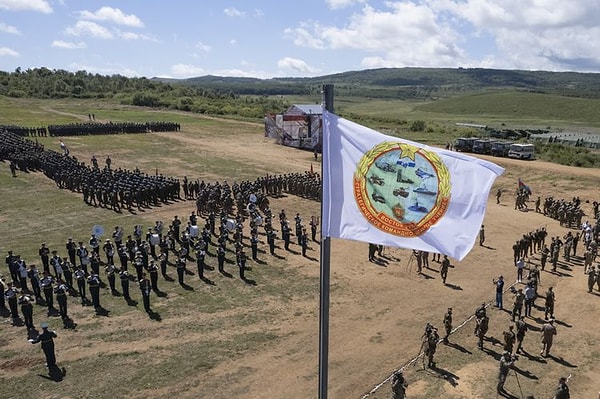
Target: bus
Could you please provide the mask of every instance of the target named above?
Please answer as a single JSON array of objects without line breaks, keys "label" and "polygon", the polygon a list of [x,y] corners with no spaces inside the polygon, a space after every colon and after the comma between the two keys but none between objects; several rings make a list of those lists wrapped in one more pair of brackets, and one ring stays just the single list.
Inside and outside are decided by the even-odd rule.
[{"label": "bus", "polygon": [[521,159],[526,159],[531,160],[535,159],[535,148],[533,144],[512,144],[509,149],[508,157],[512,158]]}]

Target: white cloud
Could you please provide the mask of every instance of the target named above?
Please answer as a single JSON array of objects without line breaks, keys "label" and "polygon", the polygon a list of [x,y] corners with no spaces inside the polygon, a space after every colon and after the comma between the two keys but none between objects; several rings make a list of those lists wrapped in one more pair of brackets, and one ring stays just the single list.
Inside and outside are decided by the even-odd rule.
[{"label": "white cloud", "polygon": [[195,50],[196,49],[204,52],[208,52],[212,50],[211,46],[205,44],[200,41],[194,45]]},{"label": "white cloud", "polygon": [[200,67],[194,65],[184,64],[176,64],[171,66],[170,70],[173,75],[182,78],[195,77],[203,75],[207,75],[204,69]]},{"label": "white cloud", "polygon": [[254,16],[260,18],[264,16],[264,12],[260,9],[255,9],[254,12]]},{"label": "white cloud", "polygon": [[326,0],[327,5],[332,9],[339,9],[347,7],[356,4],[364,3],[367,1],[365,0]]},{"label": "white cloud", "polygon": [[130,68],[120,65],[109,65],[102,67],[95,66],[76,63],[72,63],[68,65],[68,69],[74,71],[78,71],[83,70],[89,73],[96,73],[102,75],[120,75],[128,77],[137,77],[141,76],[138,72]]},{"label": "white cloud", "polygon": [[2,32],[16,35],[20,35],[21,33],[16,27],[0,22],[0,32]]},{"label": "white cloud", "polygon": [[309,66],[305,61],[298,59],[290,57],[284,57],[277,62],[277,66],[282,69],[291,70],[295,72],[298,72],[302,74],[314,74],[317,70]]},{"label": "white cloud", "polygon": [[67,49],[79,49],[86,48],[87,46],[85,42],[77,42],[79,43],[70,42],[59,40],[54,40],[51,45],[53,47]]},{"label": "white cloud", "polygon": [[65,31],[68,34],[74,36],[79,36],[88,35],[96,38],[107,39],[111,39],[115,36],[107,29],[93,22],[87,21],[79,21],[73,26],[67,27]]},{"label": "white cloud", "polygon": [[237,43],[238,43],[236,39],[231,39],[229,42],[229,44],[233,46],[237,45]]},{"label": "white cloud", "polygon": [[118,8],[107,7],[105,6],[94,12],[88,11],[87,10],[79,12],[79,17],[82,19],[100,21],[107,22],[119,25],[123,25],[133,27],[143,27],[144,25],[142,21],[134,14],[125,14]]},{"label": "white cloud", "polygon": [[317,49],[323,49],[325,46],[323,40],[319,38],[317,34],[313,35],[309,30],[311,29],[307,23],[303,23],[300,27],[296,28],[288,28],[284,30],[284,37],[293,39],[293,42],[296,46]]},{"label": "white cloud", "polygon": [[226,15],[230,17],[243,17],[247,14],[246,13],[237,9],[232,7],[233,8],[226,8],[223,10],[225,14]]},{"label": "white cloud", "polygon": [[53,12],[53,10],[48,1],[44,0],[0,0],[0,9],[4,9],[12,11],[34,11],[49,14]]},{"label": "white cloud", "polygon": [[15,51],[10,48],[6,47],[0,47],[0,57],[7,56],[15,57],[19,57],[19,53]]},{"label": "white cloud", "polygon": [[328,26],[305,22],[298,28],[285,30],[285,34],[293,39],[296,45],[318,49],[351,50],[372,53],[364,57],[362,62],[365,67],[373,66],[388,67],[419,66],[440,67],[462,65],[465,61],[465,53],[458,45],[462,40],[459,34],[439,15],[427,4],[418,4],[410,2],[389,2],[385,3],[388,10],[379,10],[365,4],[360,12],[354,13],[344,27]]},{"label": "white cloud", "polygon": [[133,32],[119,32],[119,37],[126,40],[140,40],[157,41],[151,37],[144,34],[137,33]]},{"label": "white cloud", "polygon": [[[471,25],[476,34],[481,32],[492,37],[499,53],[493,58],[496,62],[508,64],[507,68],[531,69],[600,71],[600,49],[596,44],[600,30],[597,21],[600,16],[600,3],[594,0],[571,0],[567,2],[558,0],[533,1],[503,0],[470,0],[460,3],[448,0],[431,0],[440,12],[447,12]],[[483,58],[481,62],[485,67],[491,58]]]}]

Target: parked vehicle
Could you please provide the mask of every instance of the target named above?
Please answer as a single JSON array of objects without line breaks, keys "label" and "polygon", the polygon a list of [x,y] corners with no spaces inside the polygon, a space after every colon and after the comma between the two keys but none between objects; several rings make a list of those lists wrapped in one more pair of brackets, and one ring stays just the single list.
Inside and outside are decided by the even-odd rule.
[{"label": "parked vehicle", "polygon": [[513,143],[514,142],[509,142],[495,141],[497,142],[492,142],[492,144],[490,152],[491,155],[499,157],[507,157],[510,147]]},{"label": "parked vehicle", "polygon": [[491,152],[492,140],[488,139],[478,139],[473,142],[472,152],[480,154],[490,154]]},{"label": "parked vehicle", "polygon": [[509,149],[508,157],[512,158],[521,159],[526,159],[531,160],[535,159],[535,146],[532,144],[512,144]]},{"label": "parked vehicle", "polygon": [[456,151],[465,152],[472,152],[473,147],[473,143],[478,139],[474,137],[465,138],[463,137],[464,138],[459,138],[455,140],[454,148]]}]

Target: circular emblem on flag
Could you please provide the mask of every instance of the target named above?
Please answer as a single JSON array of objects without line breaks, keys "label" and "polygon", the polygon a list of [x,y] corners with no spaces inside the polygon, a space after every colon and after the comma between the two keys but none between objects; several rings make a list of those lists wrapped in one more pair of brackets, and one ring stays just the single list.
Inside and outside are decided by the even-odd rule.
[{"label": "circular emblem on flag", "polygon": [[423,234],[445,214],[450,200],[451,184],[449,171],[437,153],[405,143],[391,142],[383,142],[365,153],[360,160],[354,175],[354,194],[358,207],[364,216],[372,225],[385,232],[402,237],[417,237]]}]

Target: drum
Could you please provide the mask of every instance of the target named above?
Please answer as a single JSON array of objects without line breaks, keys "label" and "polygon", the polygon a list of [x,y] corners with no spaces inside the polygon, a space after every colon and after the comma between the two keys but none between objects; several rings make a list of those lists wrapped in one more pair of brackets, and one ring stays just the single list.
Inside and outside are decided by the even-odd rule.
[{"label": "drum", "polygon": [[199,227],[197,225],[193,225],[191,226],[190,227],[190,236],[196,238],[194,237],[198,237],[199,233]]},{"label": "drum", "polygon": [[226,229],[230,232],[231,232],[235,231],[236,225],[236,223],[234,219],[227,219],[225,226]]},{"label": "drum", "polygon": [[150,245],[156,246],[157,245],[160,243],[160,238],[158,234],[156,233],[152,234],[151,235],[149,241],[150,241]]},{"label": "drum", "polygon": [[253,203],[249,203],[247,206],[247,210],[250,214],[251,213],[255,212],[256,208],[256,205]]}]

